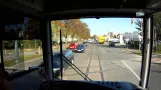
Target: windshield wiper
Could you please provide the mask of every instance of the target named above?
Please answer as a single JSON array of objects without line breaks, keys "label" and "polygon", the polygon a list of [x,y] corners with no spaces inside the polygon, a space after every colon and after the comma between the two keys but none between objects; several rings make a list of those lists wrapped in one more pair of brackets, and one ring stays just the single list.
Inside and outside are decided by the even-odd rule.
[{"label": "windshield wiper", "polygon": [[[73,63],[72,64],[70,60],[67,59],[65,56],[62,55],[63,58],[65,58],[63,59],[68,65],[71,66],[80,76],[84,78],[84,80],[87,80],[87,79],[91,81],[93,81],[76,66]],[[74,67],[76,67],[74,68]],[[75,68],[77,68],[75,69]],[[76,69],[78,69],[76,70]],[[77,70],[79,70],[77,71]],[[73,66],[74,66],[74,67]],[[83,74],[83,75],[82,75]],[[83,76],[84,75],[84,76]]]},{"label": "windshield wiper", "polygon": [[[63,67],[63,62],[62,61],[64,60],[70,66],[81,76],[86,80],[89,79],[90,81],[92,81],[86,74],[83,73],[79,68],[77,67],[72,63],[63,55],[63,52],[62,52],[62,33],[61,33],[61,29],[59,31],[60,32],[60,57],[61,57],[61,79],[62,79],[62,67]],[[62,56],[64,59],[62,59]],[[80,74],[79,72],[81,72]],[[77,68],[75,69],[75,68]],[[76,69],[78,69],[76,70]],[[79,70],[77,71],[77,70]],[[78,72],[78,71],[80,71]],[[83,76],[83,75],[85,75]],[[74,66],[74,67],[73,67]],[[75,68],[74,67],[75,67]],[[82,75],[83,74],[83,75]],[[85,77],[84,77],[85,76]]]}]

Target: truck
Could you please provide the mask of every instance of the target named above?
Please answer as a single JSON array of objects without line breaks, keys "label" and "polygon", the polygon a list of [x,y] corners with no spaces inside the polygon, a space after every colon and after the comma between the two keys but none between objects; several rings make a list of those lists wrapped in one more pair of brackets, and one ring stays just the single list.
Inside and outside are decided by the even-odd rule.
[{"label": "truck", "polygon": [[119,43],[121,41],[119,39],[115,38],[111,38],[107,41],[110,42]]},{"label": "truck", "polygon": [[104,36],[100,36],[98,37],[98,41],[100,44],[104,44],[105,40],[105,37]]}]

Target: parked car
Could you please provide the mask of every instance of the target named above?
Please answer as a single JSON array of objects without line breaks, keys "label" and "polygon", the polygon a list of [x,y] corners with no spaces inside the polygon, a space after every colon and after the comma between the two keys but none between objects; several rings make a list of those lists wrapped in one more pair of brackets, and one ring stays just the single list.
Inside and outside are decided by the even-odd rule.
[{"label": "parked car", "polygon": [[72,49],[70,50],[75,51],[77,46],[77,43],[71,43],[70,45],[69,43],[68,49]]},{"label": "parked car", "polygon": [[[53,68],[54,76],[56,77],[61,75],[61,71],[60,73],[61,69],[60,71],[61,65],[61,63],[60,52],[54,52],[53,55]],[[73,65],[74,61],[74,52],[73,54],[72,50],[68,49],[64,50],[63,49],[63,54]],[[65,61],[64,57],[63,59],[62,57],[63,61],[63,67],[62,71],[64,74],[64,72],[69,66]],[[44,63],[43,62],[38,66],[40,67],[44,67]],[[43,74],[41,71],[39,72],[42,74]]]},{"label": "parked car", "polygon": [[80,52],[84,53],[85,49],[85,45],[83,44],[79,44],[76,49],[76,52]]},{"label": "parked car", "polygon": [[83,42],[82,45],[83,43],[86,47],[87,46],[87,42]]},{"label": "parked car", "polygon": [[109,42],[109,46],[115,46],[115,42]]}]

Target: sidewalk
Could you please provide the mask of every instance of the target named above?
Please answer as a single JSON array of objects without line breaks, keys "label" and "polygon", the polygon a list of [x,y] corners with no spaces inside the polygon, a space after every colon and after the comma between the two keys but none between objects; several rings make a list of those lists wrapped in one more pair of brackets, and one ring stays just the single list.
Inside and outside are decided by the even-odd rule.
[{"label": "sidewalk", "polygon": [[[161,54],[157,54],[159,55],[152,55],[152,60],[151,58],[152,62],[153,63],[161,63]],[[138,51],[139,50],[133,49],[128,49],[124,48],[126,51],[134,53]]]},{"label": "sidewalk", "polygon": [[154,59],[152,56],[152,63],[161,63],[161,58],[155,57]]},{"label": "sidewalk", "polygon": [[126,47],[126,51],[133,52],[134,53],[140,50],[132,49],[127,49]]}]

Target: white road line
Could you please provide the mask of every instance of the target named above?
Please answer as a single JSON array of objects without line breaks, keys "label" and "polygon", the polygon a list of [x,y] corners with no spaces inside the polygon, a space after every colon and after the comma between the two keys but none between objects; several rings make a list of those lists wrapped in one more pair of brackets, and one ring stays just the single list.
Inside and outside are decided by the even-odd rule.
[{"label": "white road line", "polygon": [[139,76],[127,65],[123,60],[122,63],[124,63],[125,66],[129,68],[128,69],[139,79],[137,80],[140,80]]}]

